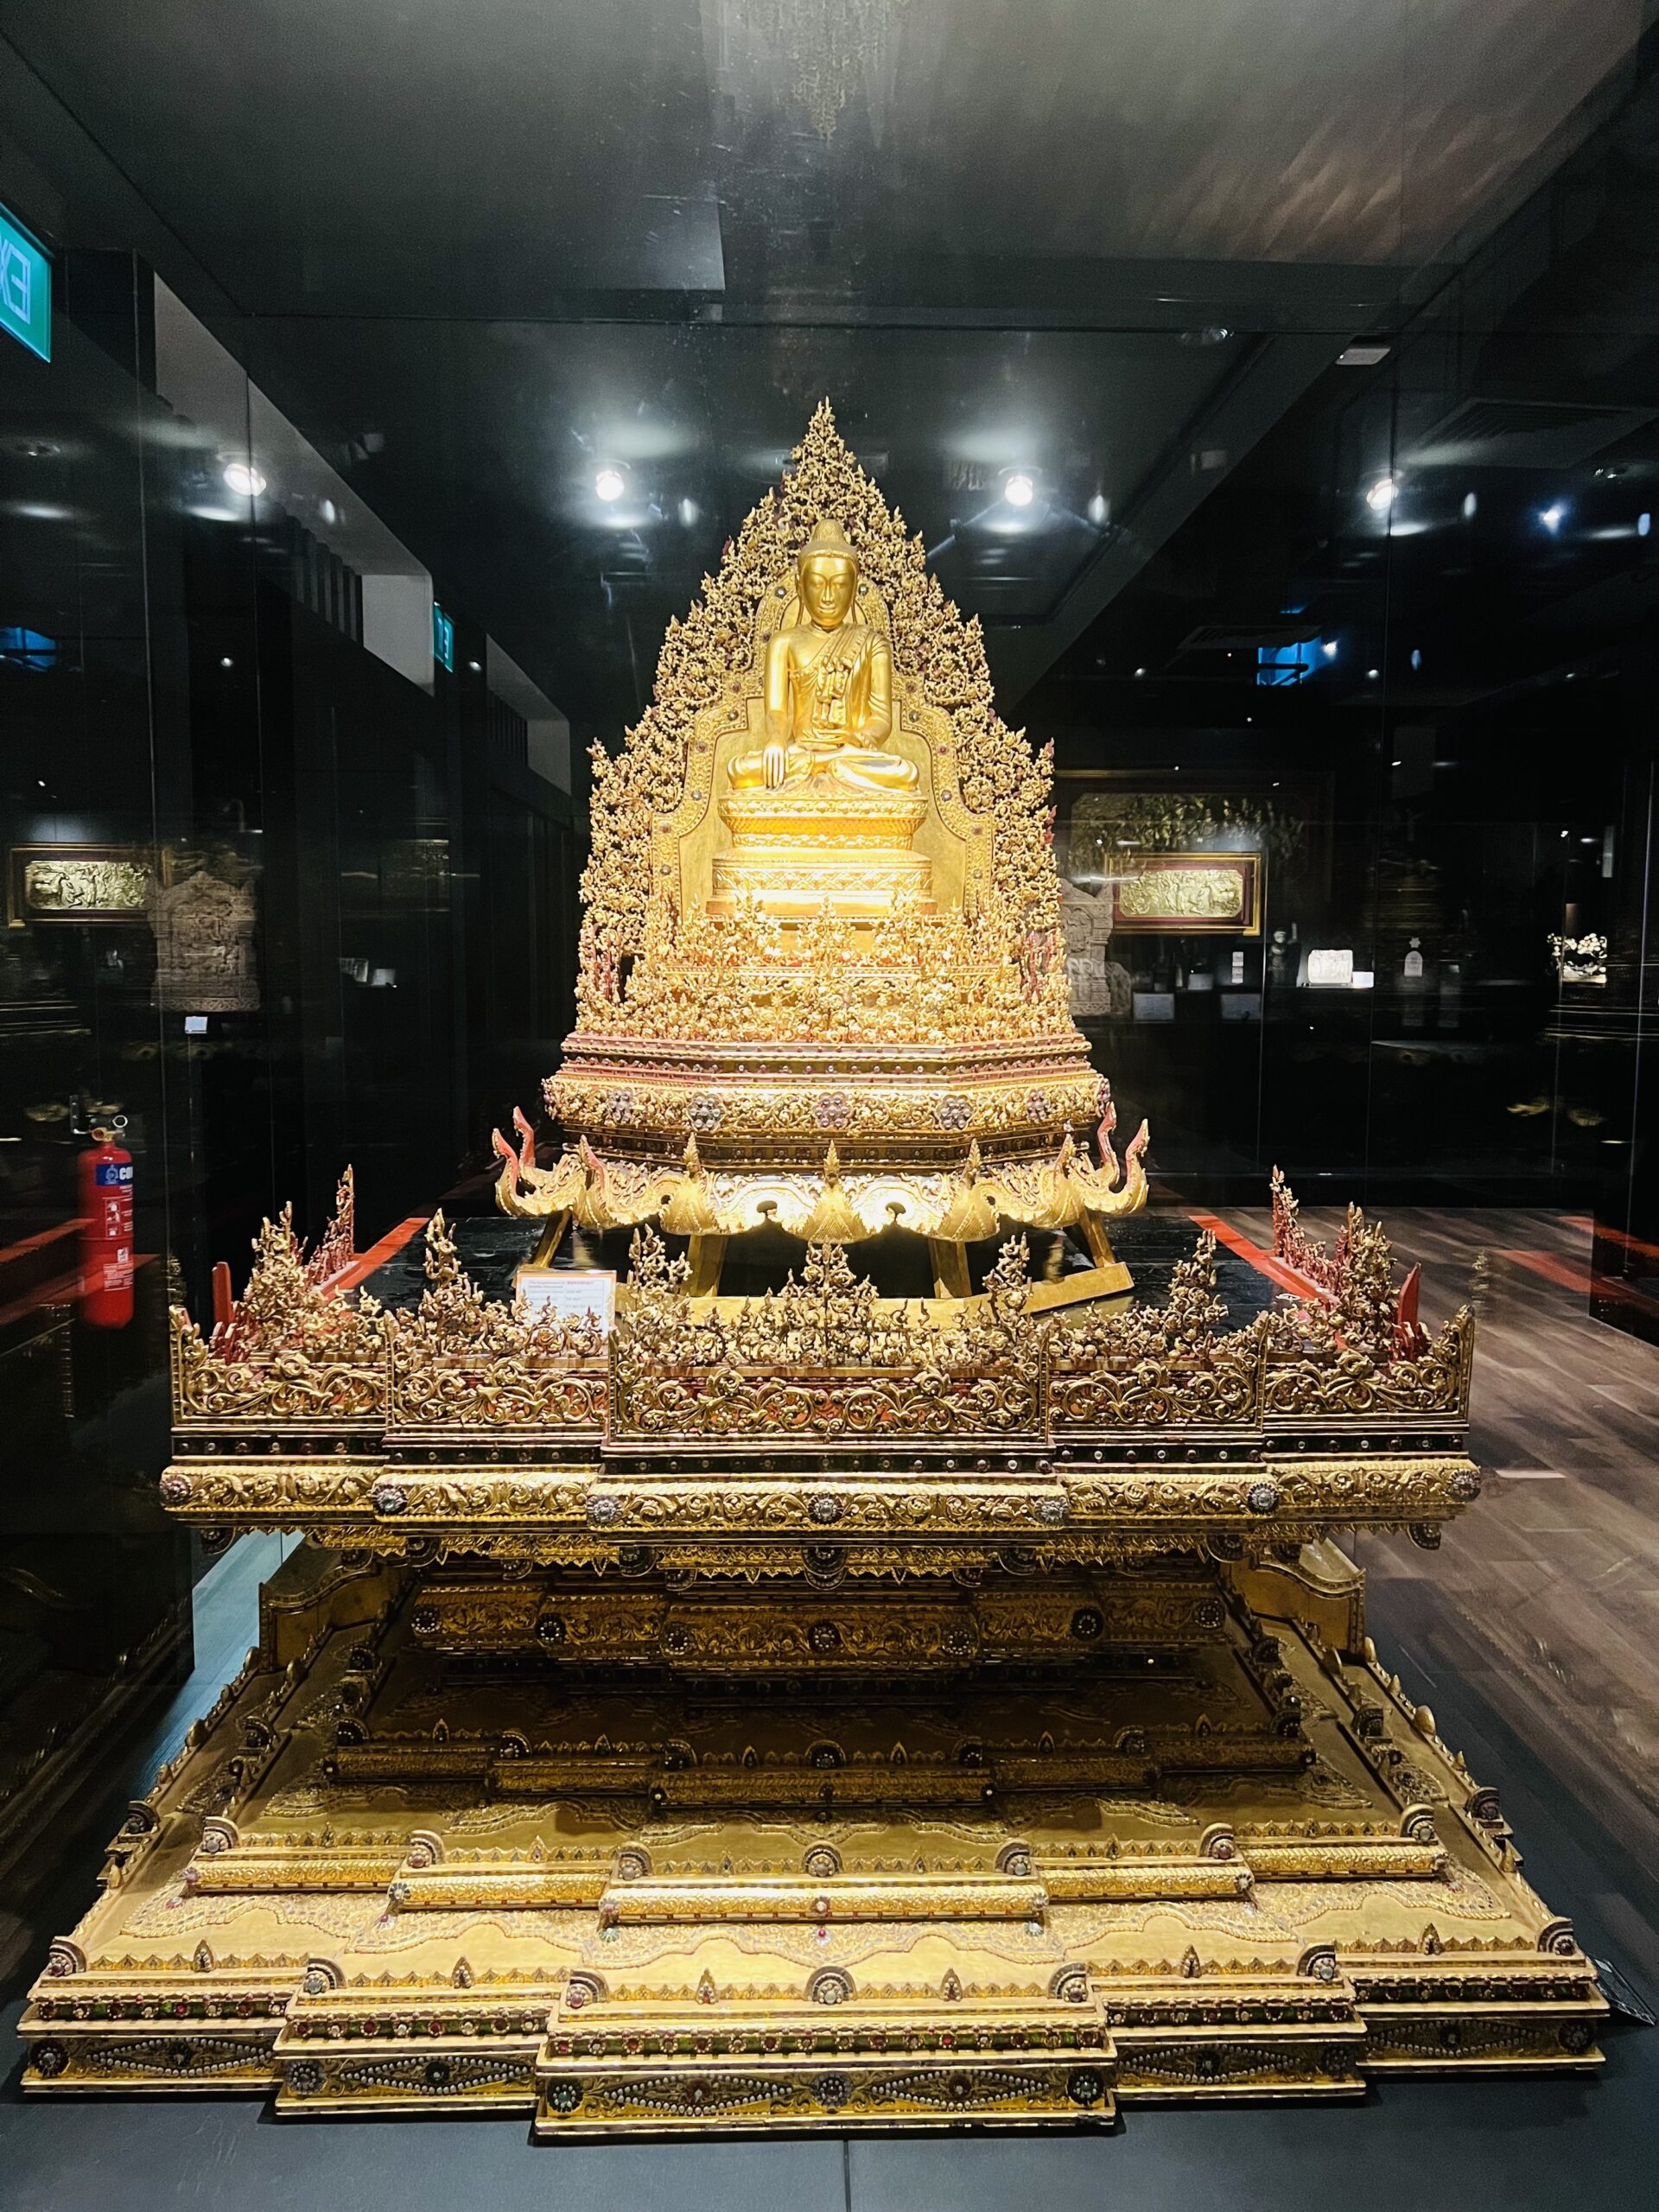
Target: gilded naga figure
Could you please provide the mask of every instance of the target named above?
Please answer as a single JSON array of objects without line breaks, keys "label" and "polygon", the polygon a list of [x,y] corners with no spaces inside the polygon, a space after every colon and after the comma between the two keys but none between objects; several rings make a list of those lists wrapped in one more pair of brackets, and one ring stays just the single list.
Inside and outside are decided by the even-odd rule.
[{"label": "gilded naga figure", "polygon": [[915,787],[919,775],[914,764],[885,748],[893,724],[891,651],[882,630],[859,619],[857,609],[858,562],[839,523],[821,519],[813,530],[796,563],[798,601],[804,620],[780,629],[769,644],[766,671],[766,742],[732,762],[728,779],[734,790],[796,788],[828,783],[859,791],[902,791]]}]

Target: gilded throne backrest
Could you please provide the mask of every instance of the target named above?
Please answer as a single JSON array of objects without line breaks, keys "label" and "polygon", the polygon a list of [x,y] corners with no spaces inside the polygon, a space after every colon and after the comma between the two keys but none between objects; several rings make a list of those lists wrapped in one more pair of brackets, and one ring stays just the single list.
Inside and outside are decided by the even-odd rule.
[{"label": "gilded throne backrest", "polygon": [[[680,914],[702,914],[711,894],[715,860],[732,842],[719,810],[732,760],[762,746],[766,736],[765,679],[767,652],[772,636],[802,620],[794,575],[792,569],[779,575],[760,597],[752,625],[747,664],[723,682],[719,696],[697,715],[688,749],[686,777],[678,808],[654,823],[652,895],[670,897]],[[933,895],[938,911],[977,912],[990,884],[993,826],[990,817],[973,813],[962,803],[956,772],[954,734],[949,715],[925,702],[919,683],[895,649],[893,683],[894,720],[889,748],[917,765],[925,813],[912,842],[932,863]],[[892,639],[891,617],[884,595],[868,577],[859,577],[855,619],[878,626]]]}]

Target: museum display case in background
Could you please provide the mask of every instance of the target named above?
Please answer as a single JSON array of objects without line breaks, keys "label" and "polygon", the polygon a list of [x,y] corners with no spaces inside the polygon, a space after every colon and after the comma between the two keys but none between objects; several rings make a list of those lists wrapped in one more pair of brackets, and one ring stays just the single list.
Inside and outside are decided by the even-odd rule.
[{"label": "museum display case in background", "polygon": [[[188,1664],[188,1594],[200,1547],[152,1503],[167,1442],[167,1300],[212,1311],[211,1276],[285,1200],[315,1236],[351,1162],[363,1249],[436,1205],[486,1206],[489,1134],[555,1065],[569,1014],[588,741],[614,742],[645,703],[659,642],[825,392],[964,611],[984,620],[1004,714],[1053,747],[1072,1004],[1130,1128],[1147,1118],[1155,1199],[1191,1205],[1258,1198],[1269,1172],[1389,1205],[1555,1206],[1596,1217],[1596,1312],[1659,1336],[1659,1194],[1652,1154],[1656,614],[1659,319],[1651,289],[1653,54],[1607,9],[1521,103],[1520,159],[1457,179],[1442,109],[1419,92],[1392,119],[1376,228],[1230,232],[1217,194],[1201,223],[1082,235],[1076,209],[976,241],[976,196],[891,193],[868,121],[796,118],[779,184],[740,41],[720,45],[721,189],[653,175],[663,223],[628,250],[597,201],[422,232],[390,200],[357,204],[299,127],[333,78],[317,54],[226,60],[239,98],[216,111],[188,70],[167,84],[144,22],[113,20],[95,66],[53,11],[18,9],[0,76],[0,197],[53,248],[52,359],[0,340],[0,1370],[8,1417],[0,1451],[0,1856],[9,1802],[35,1821],[132,1702]],[[704,51],[701,30],[638,25],[536,93],[571,129],[577,97],[671,169],[690,162],[658,82]],[[111,1328],[87,1318],[80,1161],[106,1128],[131,1160],[132,1315]],[[262,260],[229,200],[199,231],[213,276],[156,216],[207,115],[244,192],[291,193],[296,226]],[[454,200],[512,73],[481,64],[450,86],[464,112],[431,158]],[[1249,83],[1285,149],[1324,133],[1265,64]],[[1101,208],[1158,198],[1147,149],[1126,178],[1089,172]],[[1389,50],[1421,86],[1448,61],[1408,18]]]},{"label": "museum display case in background", "polygon": [[[463,1179],[531,1066],[551,1058],[568,1018],[575,871],[565,731],[543,699],[472,620],[436,605],[432,579],[341,486],[206,330],[130,254],[60,255],[51,361],[0,350],[0,672],[6,921],[0,940],[0,1370],[5,1378],[5,1564],[0,1609],[6,1720],[0,1732],[0,1853],[9,1802],[32,1817],[86,1777],[92,1745],[190,1661],[189,1586],[201,1563],[153,1502],[168,1428],[166,1310],[170,1298],[207,1300],[213,1263],[242,1259],[261,1218],[291,1200],[302,1221],[325,1217],[346,1160],[377,1234]],[[86,1162],[102,1141],[130,1163],[130,1293],[98,1313]]]}]

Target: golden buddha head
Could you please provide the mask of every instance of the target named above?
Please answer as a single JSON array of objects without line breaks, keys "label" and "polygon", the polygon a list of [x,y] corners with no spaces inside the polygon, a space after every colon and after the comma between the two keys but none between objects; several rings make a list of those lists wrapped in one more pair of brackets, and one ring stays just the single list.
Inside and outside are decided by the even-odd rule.
[{"label": "golden buddha head", "polygon": [[830,518],[818,521],[797,558],[797,581],[800,604],[808,619],[825,631],[839,627],[851,612],[857,587],[858,566],[855,554],[839,524]]}]

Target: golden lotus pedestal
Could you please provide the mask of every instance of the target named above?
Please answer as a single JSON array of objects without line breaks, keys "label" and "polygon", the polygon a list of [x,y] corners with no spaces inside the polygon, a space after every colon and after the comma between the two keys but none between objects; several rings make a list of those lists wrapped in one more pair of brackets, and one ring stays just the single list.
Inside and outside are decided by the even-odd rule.
[{"label": "golden lotus pedestal", "polygon": [[746,906],[772,918],[796,923],[824,914],[841,921],[878,921],[894,913],[931,914],[931,862],[912,844],[927,811],[924,798],[907,792],[856,792],[839,788],[826,779],[805,785],[730,792],[721,801],[720,816],[731,837],[730,849],[714,857],[709,915],[725,919]]},{"label": "golden lotus pedestal", "polygon": [[1387,2073],[1585,2066],[1604,2010],[1589,1967],[1522,1879],[1503,1821],[1364,1645],[1357,1574],[1331,1546],[1264,1570],[1175,1559],[1140,1572],[1030,1576],[1015,1551],[974,1585],[804,1586],[550,1570],[507,1579],[478,1567],[342,1569],[312,1550],[294,1554],[265,1594],[259,1648],[213,1716],[114,1844],[105,1895],[54,1956],[25,2014],[29,2090],[275,2093],[277,2113],[514,2112],[546,2138],[690,2130],[1100,2125],[1135,2100],[1354,2095]]}]

